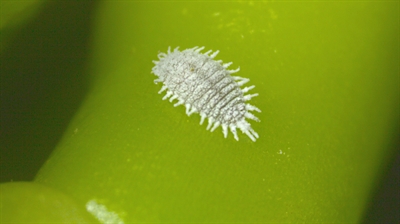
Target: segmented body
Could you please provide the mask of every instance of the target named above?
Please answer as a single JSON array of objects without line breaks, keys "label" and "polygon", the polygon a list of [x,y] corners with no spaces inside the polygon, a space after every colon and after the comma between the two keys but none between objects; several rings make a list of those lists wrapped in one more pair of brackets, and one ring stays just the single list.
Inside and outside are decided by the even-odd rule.
[{"label": "segmented body", "polygon": [[249,81],[249,79],[230,75],[239,71],[239,68],[235,70],[226,70],[233,62],[223,64],[221,60],[213,60],[220,51],[208,51],[204,54],[199,52],[205,47],[196,47],[189,49],[179,51],[177,46],[172,53],[169,47],[168,52],[158,54],[159,61],[153,61],[156,65],[152,68],[152,72],[158,77],[154,83],[162,82],[163,86],[159,92],[168,91],[162,100],[169,98],[171,102],[176,99],[179,101],[173,106],[185,105],[187,115],[197,112],[200,114],[201,118],[200,124],[202,124],[205,118],[208,118],[208,123],[207,130],[214,131],[217,127],[222,126],[224,137],[227,138],[229,128],[233,134],[235,139],[239,140],[236,131],[237,127],[253,141],[260,136],[251,128],[251,126],[245,119],[247,118],[257,121],[260,120],[249,111],[255,111],[262,112],[256,107],[245,102],[259,94],[253,94],[245,95],[243,94],[254,88],[254,86],[247,87],[242,89],[240,87]]}]

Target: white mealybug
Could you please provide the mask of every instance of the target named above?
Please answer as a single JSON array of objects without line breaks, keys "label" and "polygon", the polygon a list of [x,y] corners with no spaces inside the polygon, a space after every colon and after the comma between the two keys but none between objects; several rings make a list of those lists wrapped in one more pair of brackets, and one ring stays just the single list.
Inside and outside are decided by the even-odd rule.
[{"label": "white mealybug", "polygon": [[244,102],[259,94],[253,94],[243,95],[255,86],[246,87],[242,89],[240,87],[249,81],[249,79],[230,75],[239,71],[239,68],[235,70],[226,70],[233,62],[223,64],[221,60],[214,60],[219,51],[212,52],[211,49],[205,53],[200,53],[205,47],[196,47],[189,49],[179,51],[177,46],[172,53],[169,47],[168,52],[158,54],[159,61],[152,61],[156,64],[152,69],[152,73],[159,77],[154,81],[155,83],[162,82],[163,85],[159,93],[168,90],[163,100],[169,98],[170,102],[176,99],[179,101],[173,106],[184,105],[188,116],[196,112],[200,114],[201,118],[200,124],[202,124],[205,118],[208,118],[208,122],[207,130],[214,131],[218,126],[222,126],[224,137],[228,136],[228,126],[236,139],[239,140],[236,130],[237,127],[253,141],[260,136],[251,128],[251,126],[245,119],[247,118],[257,121],[260,120],[248,111],[253,111],[262,112],[258,108]]}]

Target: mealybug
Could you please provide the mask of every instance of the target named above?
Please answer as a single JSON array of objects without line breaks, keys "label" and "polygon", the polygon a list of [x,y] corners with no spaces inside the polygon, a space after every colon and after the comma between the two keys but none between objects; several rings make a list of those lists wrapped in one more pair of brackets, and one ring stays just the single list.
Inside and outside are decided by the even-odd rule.
[{"label": "mealybug", "polygon": [[259,136],[251,127],[246,118],[258,121],[260,120],[249,111],[253,111],[262,112],[258,108],[245,102],[259,94],[253,94],[243,95],[255,86],[246,87],[242,89],[240,87],[249,81],[249,79],[230,75],[239,71],[239,68],[235,70],[226,70],[233,62],[223,64],[222,60],[214,60],[219,51],[212,52],[211,49],[205,53],[200,53],[205,47],[196,47],[188,49],[179,52],[178,47],[171,51],[168,47],[168,53],[158,53],[159,61],[153,61],[155,65],[152,69],[152,73],[159,77],[154,82],[162,82],[163,85],[159,93],[168,90],[163,100],[169,98],[170,102],[176,99],[179,101],[173,106],[185,105],[186,109],[186,114],[190,116],[191,114],[196,112],[200,114],[201,118],[200,124],[202,124],[205,118],[208,118],[208,123],[207,130],[214,131],[218,126],[222,126],[224,137],[228,136],[228,126],[236,139],[239,140],[236,130],[237,127],[254,142]]}]

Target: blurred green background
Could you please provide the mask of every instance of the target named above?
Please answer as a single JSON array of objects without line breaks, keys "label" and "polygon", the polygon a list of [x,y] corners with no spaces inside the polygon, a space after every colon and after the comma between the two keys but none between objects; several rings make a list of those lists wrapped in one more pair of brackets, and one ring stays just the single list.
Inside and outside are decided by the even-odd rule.
[{"label": "blurred green background", "polygon": [[[40,169],[34,181],[64,192],[83,206],[93,198],[115,211],[127,222],[239,222],[361,222],[373,195],[398,150],[399,124],[399,2],[393,2],[195,2],[154,2],[118,1],[52,2],[30,1],[11,4],[2,1],[1,42],[1,182],[32,180]],[[162,86],[153,84],[154,77],[150,72],[158,52],[165,52],[169,46],[183,49],[198,46],[221,51],[217,58],[233,63],[232,68],[241,67],[238,75],[249,78],[259,96],[250,102],[263,110],[258,116],[262,122],[251,124],[261,137],[254,143],[240,133],[237,143],[230,134],[225,140],[219,128],[212,134],[199,124],[199,115],[185,116],[183,107],[174,108],[170,102],[162,101],[157,92]]]}]

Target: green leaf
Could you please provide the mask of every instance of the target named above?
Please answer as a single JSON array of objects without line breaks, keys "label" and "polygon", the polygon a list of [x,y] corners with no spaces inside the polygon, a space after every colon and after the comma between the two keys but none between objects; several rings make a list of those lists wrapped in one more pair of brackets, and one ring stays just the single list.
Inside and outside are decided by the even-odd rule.
[{"label": "green leaf", "polygon": [[0,9],[1,7],[0,14],[0,30],[8,26],[14,26],[19,24],[25,21],[29,21],[39,10],[40,9],[43,2],[43,0],[26,0],[22,1],[1,1],[0,4]]},{"label": "green leaf", "polygon": [[43,3],[43,0],[34,0],[14,1],[0,1],[0,43],[1,41],[0,49],[0,53],[3,52],[4,48],[8,43],[13,36],[13,34],[17,31],[19,27],[31,20],[35,17],[42,7]]},{"label": "green leaf", "polygon": [[[95,18],[94,47],[89,71],[93,78],[92,88],[51,157],[36,177],[36,181],[67,192],[83,204],[96,201],[126,222],[261,222],[265,223],[310,222],[352,223],[360,221],[377,178],[392,152],[389,146],[398,123],[399,111],[399,43],[398,22],[398,3],[384,2],[165,2],[104,1],[100,6]],[[262,110],[258,116],[262,122],[251,124],[261,137],[254,143],[241,133],[237,143],[231,135],[225,140],[219,128],[212,134],[197,124],[200,119],[198,115],[187,117],[182,106],[175,108],[156,93],[162,87],[153,83],[155,76],[149,73],[159,51],[165,52],[169,46],[183,49],[203,45],[208,49],[221,50],[217,58],[241,68],[239,76],[248,77],[256,87],[253,91],[260,94],[250,102]]]},{"label": "green leaf", "polygon": [[0,208],[1,212],[0,219],[1,223],[93,223],[97,221],[86,211],[84,206],[82,206],[66,195],[61,192],[42,185],[37,183],[18,182],[0,184],[0,191],[1,195],[0,200]]}]

